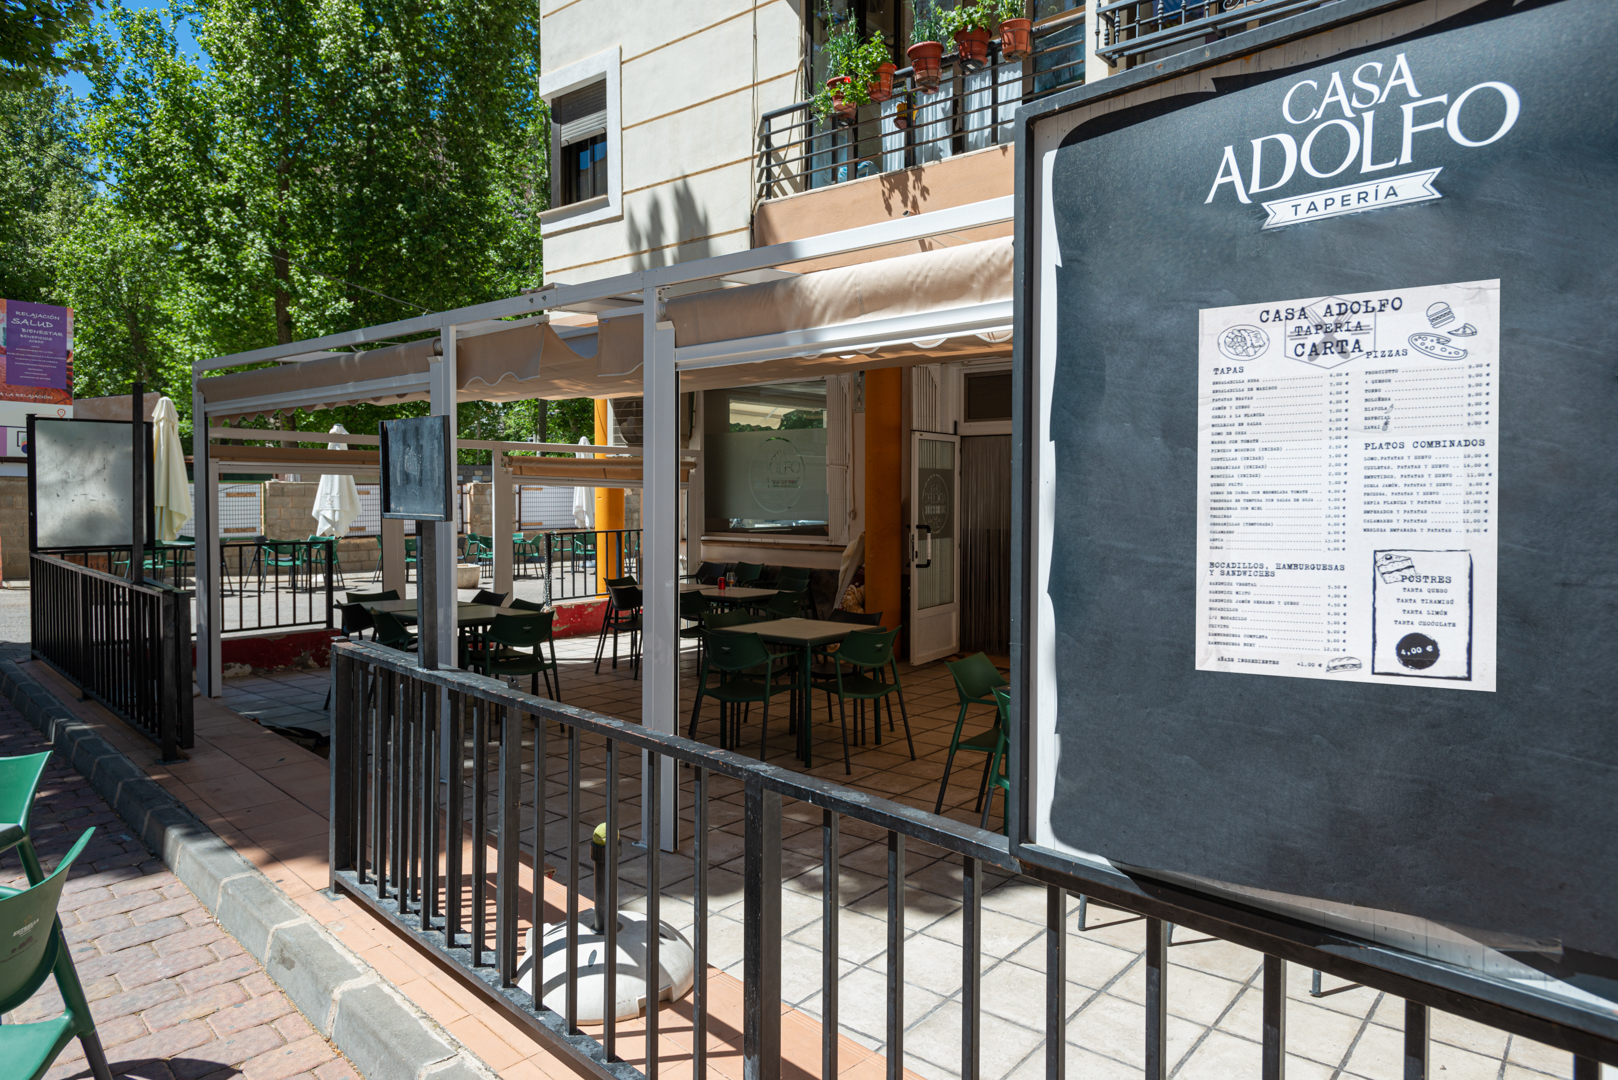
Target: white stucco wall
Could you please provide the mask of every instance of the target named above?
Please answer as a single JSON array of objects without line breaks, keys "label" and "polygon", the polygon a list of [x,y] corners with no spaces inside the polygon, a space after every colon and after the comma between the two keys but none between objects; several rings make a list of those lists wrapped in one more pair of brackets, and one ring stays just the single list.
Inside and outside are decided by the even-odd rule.
[{"label": "white stucco wall", "polygon": [[747,249],[753,192],[752,152],[760,114],[801,99],[798,72],[802,38],[801,0],[542,0],[542,29],[544,44],[542,86],[569,67],[617,50],[621,194],[614,210],[585,225],[569,224],[566,212],[550,211],[544,221],[546,282],[576,283],[640,268]]}]

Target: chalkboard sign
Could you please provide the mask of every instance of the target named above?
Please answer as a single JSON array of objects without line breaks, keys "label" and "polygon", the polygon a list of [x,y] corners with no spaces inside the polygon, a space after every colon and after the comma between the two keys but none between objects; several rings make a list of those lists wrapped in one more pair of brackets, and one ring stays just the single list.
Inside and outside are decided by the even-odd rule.
[{"label": "chalkboard sign", "polygon": [[453,521],[454,492],[449,418],[444,415],[382,422],[380,433],[382,518],[440,522]]},{"label": "chalkboard sign", "polygon": [[1242,53],[1191,56],[1111,78],[1019,117],[1019,245],[1026,306],[1018,331],[1024,430],[1019,702],[1023,852],[1036,861],[1099,856],[1134,873],[1198,887],[1516,980],[1556,979],[1554,993],[1618,999],[1618,663],[1614,592],[1618,562],[1618,384],[1612,363],[1617,322],[1618,6],[1607,0],[1478,0],[1472,3],[1340,4],[1267,26]]},{"label": "chalkboard sign", "polygon": [[[131,466],[133,455],[130,422],[51,418],[29,415],[28,422],[30,452],[28,470],[30,549],[61,552],[131,547],[133,495]],[[153,491],[152,424],[145,424],[145,491]],[[153,508],[149,498],[144,508],[147,543],[156,534]]]}]

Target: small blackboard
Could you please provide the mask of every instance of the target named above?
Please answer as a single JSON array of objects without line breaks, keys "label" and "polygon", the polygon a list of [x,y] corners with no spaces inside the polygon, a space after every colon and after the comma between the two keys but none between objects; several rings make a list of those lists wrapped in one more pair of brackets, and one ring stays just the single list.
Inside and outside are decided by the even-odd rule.
[{"label": "small blackboard", "polygon": [[441,522],[454,521],[449,416],[428,416],[383,422],[380,427],[382,518]]}]

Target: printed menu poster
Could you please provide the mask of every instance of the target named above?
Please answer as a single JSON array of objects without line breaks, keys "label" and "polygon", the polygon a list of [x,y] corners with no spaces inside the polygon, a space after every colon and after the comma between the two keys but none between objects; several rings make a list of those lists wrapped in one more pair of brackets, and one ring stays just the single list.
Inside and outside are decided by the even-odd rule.
[{"label": "printed menu poster", "polygon": [[1495,687],[1499,348],[1499,281],[1481,281],[1298,298],[1200,311],[1196,667],[1202,670],[1493,691]]}]

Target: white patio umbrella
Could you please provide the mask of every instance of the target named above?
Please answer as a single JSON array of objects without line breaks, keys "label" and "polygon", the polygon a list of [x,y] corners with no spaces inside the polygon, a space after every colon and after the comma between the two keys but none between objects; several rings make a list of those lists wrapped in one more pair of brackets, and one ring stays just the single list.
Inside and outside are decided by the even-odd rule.
[{"label": "white patio umbrella", "polygon": [[[572,513],[577,528],[586,529],[590,527],[594,508],[595,488],[575,487],[573,500]],[[580,436],[579,443],[583,445],[590,445],[590,437]],[[575,458],[590,458],[595,456],[591,453],[576,453]]]},{"label": "white patio umbrella", "polygon": [[155,476],[152,494],[156,520],[157,540],[171,543],[178,539],[180,527],[194,516],[183,451],[180,441],[177,410],[171,399],[165,396],[159,399],[154,411],[154,450]]},{"label": "white patio umbrella", "polygon": [[[340,538],[344,537],[361,512],[359,495],[354,476],[345,475],[322,475],[317,488],[312,514],[317,520],[316,535]],[[348,448],[346,443],[328,443],[328,449],[338,450]],[[332,427],[328,433],[347,433],[344,427],[339,424]]]}]

